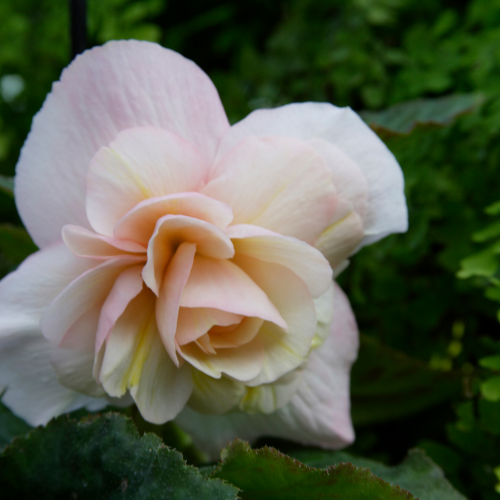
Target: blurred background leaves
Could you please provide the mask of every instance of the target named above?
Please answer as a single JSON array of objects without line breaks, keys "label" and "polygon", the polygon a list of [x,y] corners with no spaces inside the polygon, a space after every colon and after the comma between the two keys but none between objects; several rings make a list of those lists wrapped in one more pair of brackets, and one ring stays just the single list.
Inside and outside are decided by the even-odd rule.
[{"label": "blurred background leaves", "polygon": [[[165,0],[88,0],[90,46],[112,39],[135,38],[158,42],[196,61],[214,80],[232,123],[256,109],[298,101],[325,101],[361,112],[397,157],[404,171],[411,229],[404,235],[394,235],[358,253],[338,280],[349,296],[363,335],[362,350],[353,372],[353,411],[358,437],[350,452],[397,464],[411,447],[419,445],[443,468],[453,483],[470,498],[497,499],[500,479],[500,401],[499,367],[490,358],[500,354],[500,330],[496,316],[500,295],[498,210],[483,211],[500,199],[500,0],[254,0],[250,2],[212,0],[177,2]],[[0,273],[8,273],[35,249],[16,212],[9,181],[33,117],[70,58],[67,3],[54,0],[19,0],[0,4]],[[278,443],[281,450],[291,449],[291,443]]]}]

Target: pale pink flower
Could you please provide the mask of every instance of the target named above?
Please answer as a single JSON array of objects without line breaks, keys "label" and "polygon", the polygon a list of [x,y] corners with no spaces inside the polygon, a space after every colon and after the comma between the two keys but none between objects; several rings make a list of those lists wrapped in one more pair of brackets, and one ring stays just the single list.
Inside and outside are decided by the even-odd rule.
[{"label": "pale pink flower", "polygon": [[347,299],[331,278],[346,266],[346,259],[362,246],[408,227],[401,170],[392,154],[354,112],[327,104],[306,103],[256,111],[231,128],[212,82],[196,65],[173,52],[148,42],[111,42],[80,55],[64,72],[35,118],[17,167],[15,196],[23,222],[40,249],[0,283],[0,385],[6,388],[3,402],[32,425],[43,424],[56,415],[84,406],[90,409],[135,402],[146,421],[161,423],[175,419],[202,448],[212,453],[234,436],[250,439],[266,434],[326,447],[339,447],[353,441],[349,399],[349,371],[358,351],[358,331]]}]

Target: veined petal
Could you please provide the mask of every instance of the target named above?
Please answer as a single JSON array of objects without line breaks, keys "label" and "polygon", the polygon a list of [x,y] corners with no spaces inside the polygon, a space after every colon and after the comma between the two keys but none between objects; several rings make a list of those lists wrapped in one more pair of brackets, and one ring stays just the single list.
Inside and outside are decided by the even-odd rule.
[{"label": "veined petal", "polygon": [[231,241],[224,232],[213,225],[204,221],[182,215],[166,215],[158,220],[154,233],[149,242],[147,253],[148,260],[143,272],[143,278],[147,286],[152,289],[155,294],[159,296],[159,289],[166,267],[176,248],[181,243],[186,242],[196,244],[196,253],[219,259],[228,259],[234,255],[234,249]]},{"label": "veined petal", "polygon": [[229,205],[195,192],[178,193],[147,199],[139,203],[118,222],[113,230],[116,238],[135,241],[146,246],[154,231],[157,221],[165,215],[184,215],[205,221],[221,229],[225,229],[233,219],[232,210]]},{"label": "veined petal", "polygon": [[72,251],[74,255],[82,257],[93,257],[103,259],[117,257],[115,256],[131,253],[146,253],[146,247],[134,241],[128,240],[121,240],[100,235],[80,226],[66,225],[62,231],[62,237],[67,247]]},{"label": "veined petal", "polygon": [[142,270],[142,266],[133,266],[122,272],[115,281],[113,286],[106,298],[100,312],[99,320],[96,332],[95,345],[93,352],[98,353],[117,320],[122,315],[130,301],[138,295],[143,290]]},{"label": "veined petal", "polygon": [[312,243],[330,220],[336,206],[336,196],[331,176],[324,162],[311,146],[300,140],[282,137],[247,137],[231,150],[213,167],[208,184],[200,192],[229,204],[233,208],[234,224],[247,223]]},{"label": "veined petal", "polygon": [[176,366],[179,366],[176,351],[175,338],[181,297],[192,268],[195,256],[196,249],[196,245],[192,243],[182,243],[178,248],[166,270],[160,290],[160,294],[156,302],[156,321],[163,344],[167,352]]},{"label": "veined petal", "polygon": [[305,282],[312,296],[317,297],[325,292],[331,284],[332,278],[332,271],[327,261],[320,251],[306,243],[295,238],[282,236],[259,227],[245,224],[231,225],[225,232],[233,242],[234,247],[237,254],[256,258],[265,262],[277,263],[286,267],[292,271]]},{"label": "veined petal", "polygon": [[264,364],[261,373],[254,379],[248,381],[246,385],[253,386],[273,382],[280,377],[301,365],[309,352],[316,327],[316,313],[313,300],[304,282],[288,269],[277,264],[264,262],[250,257],[242,256],[236,256],[235,261],[254,281],[266,294],[275,305],[288,326],[288,332],[270,322],[266,321],[261,328],[257,337],[263,341],[265,352]]},{"label": "veined petal", "polygon": [[351,108],[339,108],[327,103],[310,103],[291,104],[277,108],[257,110],[230,128],[222,140],[217,153],[216,163],[221,161],[233,148],[249,137],[263,137],[277,135],[305,140],[322,139],[333,144],[354,161],[365,177],[368,185],[368,200],[364,219],[365,237],[361,246],[373,243],[393,232],[406,232],[408,224],[408,217],[404,191],[404,181],[401,169],[393,155],[385,145]]},{"label": "veined petal", "polygon": [[71,326],[85,313],[97,305],[103,303],[113,286],[114,282],[120,273],[127,267],[137,263],[137,258],[131,257],[118,257],[104,262],[98,266],[83,273],[69,284],[51,303],[42,315],[41,326],[42,332],[47,339],[58,345]]},{"label": "veined petal", "polygon": [[353,441],[354,433],[350,417],[349,384],[349,376],[350,368],[357,354],[358,344],[358,332],[354,317],[348,301],[340,288],[336,285],[334,317],[330,334],[323,345],[312,352],[302,374],[302,381],[290,402],[284,407],[268,415],[262,414],[231,413],[226,415],[202,415],[186,407],[177,418],[176,423],[192,436],[196,446],[215,458],[219,456],[220,448],[236,437],[252,441],[262,436],[271,436],[296,441],[306,445],[332,449],[344,447]]},{"label": "veined petal", "polygon": [[232,313],[247,316],[258,317],[276,324],[286,330],[287,324],[273,303],[257,284],[240,268],[231,261],[215,259],[196,255],[190,275],[182,294],[180,303],[181,307],[203,307],[219,309]]},{"label": "veined petal", "polygon": [[113,237],[113,230],[117,222],[138,204],[149,198],[158,197],[180,192],[194,191],[203,185],[207,174],[208,167],[204,159],[188,141],[166,130],[149,127],[123,130],[109,146],[100,149],[90,163],[86,201],[87,215],[91,225],[99,233]]},{"label": "veined petal", "polygon": [[244,384],[238,381],[232,380],[224,376],[219,379],[215,379],[196,369],[192,369],[193,383],[193,391],[188,402],[189,407],[201,413],[220,415],[227,412],[237,405],[245,393],[245,388]]},{"label": "veined petal", "polygon": [[6,387],[6,391],[2,397],[2,402],[16,414],[33,426],[44,425],[52,418],[67,411],[90,405],[96,410],[103,408],[109,402],[82,395],[61,385],[50,362],[50,356],[56,347],[43,337],[37,328],[32,331],[25,330],[0,341],[0,386]]},{"label": "veined petal", "polygon": [[75,224],[89,228],[85,207],[86,177],[90,161],[100,147],[108,146],[122,130],[134,127],[152,126],[168,130],[190,141],[200,152],[207,162],[211,162],[220,139],[230,127],[215,87],[203,71],[192,62],[178,54],[153,43],[131,40],[107,42],[103,47],[95,47],[79,56],[63,72],[60,82],[55,83],[40,112],[35,116],[30,134],[23,148],[17,168],[16,187],[16,200],[22,219],[38,246],[44,247],[59,239],[62,227],[67,224]]},{"label": "veined petal", "polygon": [[95,260],[77,258],[61,243],[44,249],[29,256],[16,270],[5,277],[0,283],[0,338],[8,336],[27,329],[38,328],[41,316],[47,307],[63,289],[67,286],[76,278],[98,264]]}]

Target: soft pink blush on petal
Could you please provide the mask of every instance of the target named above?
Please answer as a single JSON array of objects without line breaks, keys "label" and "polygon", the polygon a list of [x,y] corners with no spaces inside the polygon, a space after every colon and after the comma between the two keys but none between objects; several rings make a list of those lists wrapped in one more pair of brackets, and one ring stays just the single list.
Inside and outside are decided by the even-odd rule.
[{"label": "soft pink blush on petal", "polygon": [[234,256],[234,249],[231,241],[222,230],[211,224],[195,218],[182,215],[166,215],[158,220],[155,230],[148,244],[147,257],[148,259],[143,271],[143,278],[147,286],[158,296],[165,269],[175,250],[176,246],[183,242],[196,243],[196,250],[198,254],[219,259],[228,259]]},{"label": "soft pink blush on petal", "polygon": [[209,164],[213,160],[219,140],[230,127],[215,87],[205,73],[192,62],[178,54],[153,43],[130,40],[108,42],[104,46],[91,49],[78,56],[62,74],[61,81],[55,83],[41,110],[34,118],[32,128],[18,162],[15,188],[17,205],[24,223],[37,245],[43,247],[58,240],[63,226],[67,224],[74,224],[89,228],[85,207],[86,177],[90,161],[99,149],[110,144],[122,130],[135,127],[156,127],[171,131],[192,143]]},{"label": "soft pink blush on petal", "polygon": [[156,321],[163,344],[168,354],[176,366],[180,366],[177,358],[176,351],[175,337],[181,297],[190,275],[192,269],[196,251],[196,245],[192,243],[182,243],[177,249],[166,270],[160,290],[160,294],[156,302]]},{"label": "soft pink blush on petal", "polygon": [[246,223],[262,227],[286,236],[292,236],[312,244],[327,224],[334,213],[337,199],[331,176],[324,162],[311,146],[302,141],[283,137],[268,137],[264,138],[248,137],[242,141],[216,164],[211,172],[209,181],[201,193],[227,203],[233,208],[234,224]]},{"label": "soft pink blush on petal", "polygon": [[68,285],[53,301],[44,313],[40,324],[42,332],[46,338],[54,343],[59,344],[70,327],[85,313],[105,300],[112,288],[115,280],[124,269],[138,263],[138,258],[132,257],[118,257],[111,260],[107,260],[98,266],[82,274]]},{"label": "soft pink blush on petal", "polygon": [[332,278],[332,271],[326,259],[318,250],[304,242],[295,238],[280,235],[253,225],[240,224],[230,226],[225,232],[231,239],[237,254],[255,258],[261,261],[280,264],[288,268],[305,282],[313,298],[320,296],[330,287]]},{"label": "soft pink blush on petal", "polygon": [[117,320],[122,315],[130,301],[138,295],[143,290],[142,270],[142,266],[134,266],[127,269],[120,274],[116,280],[111,290],[107,296],[100,311],[99,321],[97,326],[94,352],[97,354],[101,348],[103,343],[108,336]]},{"label": "soft pink blush on petal", "polygon": [[114,234],[116,238],[127,240],[133,240],[146,247],[154,231],[157,221],[166,214],[175,215],[182,215],[196,218],[214,225],[220,229],[225,229],[231,222],[233,218],[231,206],[195,192],[177,193],[149,199],[142,201],[126,214],[116,225],[114,229]]},{"label": "soft pink blush on petal", "polygon": [[357,326],[348,301],[340,288],[336,285],[334,297],[334,317],[330,334],[323,345],[311,353],[296,394],[286,406],[270,414],[259,414],[233,413],[221,416],[200,414],[186,407],[177,418],[175,422],[193,437],[195,445],[214,458],[219,457],[220,449],[235,437],[252,441],[262,436],[270,436],[297,441],[305,445],[314,446],[330,449],[342,448],[354,441],[354,433],[350,417],[349,384],[350,368],[357,355],[359,339]]},{"label": "soft pink blush on petal", "polygon": [[86,204],[88,218],[93,228],[99,233],[113,237],[113,230],[117,222],[138,204],[147,199],[181,192],[196,191],[204,185],[209,166],[190,142],[168,131],[154,128],[135,128],[122,131],[109,146],[101,148],[91,161],[88,173]]},{"label": "soft pink blush on petal", "polygon": [[66,245],[76,256],[83,257],[91,257],[101,259],[109,259],[125,253],[146,253],[146,247],[134,241],[128,240],[122,240],[97,234],[85,228],[71,225],[65,225],[62,231],[62,236]]},{"label": "soft pink blush on petal", "polygon": [[218,309],[239,315],[258,317],[274,323],[286,330],[287,324],[272,302],[257,284],[243,271],[231,261],[214,259],[196,255],[190,275],[182,294],[180,303],[181,307],[202,307]]},{"label": "soft pink blush on petal", "polygon": [[292,104],[272,109],[254,111],[241,121],[231,127],[222,140],[217,153],[216,164],[222,160],[239,143],[249,137],[262,137],[278,135],[305,140],[322,139],[335,145],[356,163],[366,179],[368,187],[368,202],[364,221],[365,235],[362,246],[373,243],[393,232],[406,232],[408,225],[408,217],[404,191],[404,181],[401,169],[393,155],[381,140],[362,120],[358,115],[349,108],[339,108],[327,103],[309,103]]}]

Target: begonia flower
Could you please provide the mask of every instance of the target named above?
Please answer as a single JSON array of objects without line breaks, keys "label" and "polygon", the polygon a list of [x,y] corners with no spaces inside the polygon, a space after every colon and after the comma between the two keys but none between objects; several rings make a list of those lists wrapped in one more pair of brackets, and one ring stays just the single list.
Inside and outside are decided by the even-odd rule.
[{"label": "begonia flower", "polygon": [[257,111],[230,127],[215,87],[201,69],[175,52],[147,42],[121,41],[94,48],[77,57],[60,77],[35,118],[17,165],[15,193],[18,210],[28,231],[40,249],[0,283],[0,385],[5,391],[2,402],[32,425],[43,424],[56,415],[82,407],[95,410],[110,404],[136,404],[145,420],[158,424],[173,420],[191,433],[200,447],[212,453],[234,436],[250,439],[266,434],[335,449],[354,440],[349,401],[349,372],[357,354],[358,332],[348,300],[331,278],[345,267],[347,258],[363,246],[408,227],[401,169],[388,149],[352,110],[323,103],[304,103]]}]

